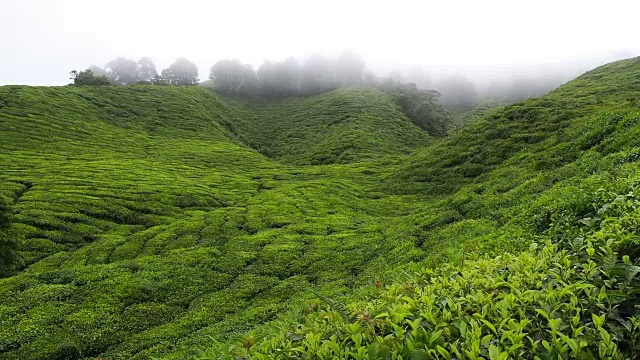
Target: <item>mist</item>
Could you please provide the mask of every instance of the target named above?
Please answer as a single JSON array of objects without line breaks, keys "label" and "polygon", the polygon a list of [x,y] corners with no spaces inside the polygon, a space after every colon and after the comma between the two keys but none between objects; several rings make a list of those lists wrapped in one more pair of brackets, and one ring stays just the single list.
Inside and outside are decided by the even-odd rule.
[{"label": "mist", "polygon": [[[293,58],[301,65],[314,56],[335,57],[345,51],[356,53],[363,59],[366,71],[380,79],[391,78],[398,82],[414,82],[421,88],[434,88],[442,93],[442,101],[452,107],[467,107],[489,98],[497,98],[509,102],[540,95],[590,69],[610,61],[640,55],[640,45],[636,40],[635,15],[640,6],[632,1],[609,1],[606,7],[594,7],[578,1],[562,2],[542,1],[516,4],[505,1],[476,2],[460,1],[429,3],[414,1],[398,1],[391,3],[357,1],[349,2],[330,1],[301,4],[293,1],[218,3],[188,0],[177,3],[164,1],[112,1],[100,4],[78,1],[11,0],[3,2],[3,10],[0,14],[0,29],[5,36],[0,44],[0,84],[55,85],[69,84],[69,71],[86,69],[93,64],[102,67],[119,57],[136,60],[147,57],[153,60],[158,72],[184,57],[197,66],[199,80],[207,81],[211,68],[217,61],[237,59],[257,71],[266,62],[277,63]],[[452,97],[452,91],[469,99],[464,105]]]}]

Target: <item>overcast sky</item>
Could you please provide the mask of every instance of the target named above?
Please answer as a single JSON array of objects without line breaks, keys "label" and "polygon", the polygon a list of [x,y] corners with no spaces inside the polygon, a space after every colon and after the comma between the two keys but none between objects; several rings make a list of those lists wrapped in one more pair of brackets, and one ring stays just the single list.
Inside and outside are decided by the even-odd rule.
[{"label": "overcast sky", "polygon": [[258,66],[264,59],[280,60],[288,56],[302,57],[316,52],[333,53],[348,49],[358,52],[374,67],[392,64],[415,64],[475,67],[553,63],[598,62],[640,55],[639,0],[577,1],[566,0],[506,1],[489,0],[391,1],[351,1],[345,0],[299,1],[230,1],[199,1],[191,0],[169,1],[113,0],[107,1],[73,0],[0,0],[0,84],[25,84],[58,85],[67,83],[70,69],[83,69],[92,64],[102,65],[119,55],[136,59],[145,56],[152,57],[160,71],[178,57],[187,57],[199,66],[201,79],[206,79],[210,67],[218,59],[235,58]]}]

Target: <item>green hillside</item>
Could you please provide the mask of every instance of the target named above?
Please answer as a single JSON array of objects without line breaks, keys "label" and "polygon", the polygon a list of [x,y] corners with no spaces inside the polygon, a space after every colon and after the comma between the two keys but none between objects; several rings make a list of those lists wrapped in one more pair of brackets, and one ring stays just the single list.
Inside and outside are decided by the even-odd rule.
[{"label": "green hillside", "polygon": [[397,254],[423,249],[424,259],[399,266],[387,266],[385,272],[377,273],[375,282],[337,300],[322,297],[241,338],[212,347],[208,355],[230,354],[249,359],[293,358],[404,359],[494,358],[635,358],[640,355],[640,277],[639,202],[638,198],[640,133],[640,58],[604,65],[542,97],[503,108],[444,139],[427,146],[400,163],[398,169],[385,176],[385,192],[429,196],[409,214],[414,244],[399,246]]},{"label": "green hillside", "polygon": [[[366,268],[401,243],[412,241],[402,221],[416,196],[391,197],[375,191],[385,167],[362,164],[301,168],[287,167],[269,159],[245,145],[259,142],[257,134],[238,130],[251,121],[249,110],[236,108],[204,89],[137,86],[97,88],[34,88],[13,86],[0,88],[1,193],[12,208],[13,227],[20,237],[19,253],[23,262],[16,276],[0,280],[0,316],[4,325],[0,330],[0,358],[15,359],[91,358],[103,354],[108,358],[140,358],[210,346],[212,336],[220,339],[269,319],[288,308],[288,300],[316,288],[335,295],[349,290]],[[377,93],[381,100],[348,125],[349,119],[340,120],[360,136],[382,122],[390,111],[414,138],[417,130]],[[324,115],[314,114],[326,122],[343,113],[344,104],[330,98],[342,96],[350,106],[367,91],[355,89],[319,96],[317,101],[329,101]],[[363,139],[365,152],[352,151],[372,158],[410,149],[411,138],[403,145],[391,145],[383,130],[381,138]],[[309,136],[345,149],[354,139],[335,131],[332,135]],[[307,143],[292,141],[289,150],[306,155]]]},{"label": "green hillside", "polygon": [[467,183],[478,183],[477,177],[509,164],[531,170],[518,174],[526,177],[534,172],[554,169],[575,161],[586,154],[607,154],[637,145],[629,131],[638,131],[633,121],[624,119],[633,115],[638,105],[638,90],[640,86],[640,72],[637,58],[606,65],[587,73],[575,80],[564,85],[545,96],[502,108],[434,146],[424,148],[409,160],[397,176],[415,185],[419,192],[452,193]]},{"label": "green hillside", "polygon": [[235,127],[249,140],[251,145],[268,156],[279,161],[300,165],[314,165],[338,163],[348,163],[356,161],[377,159],[384,155],[409,154],[418,146],[427,143],[430,137],[406,118],[397,108],[390,96],[377,89],[369,88],[345,88],[316,96],[275,101],[260,101],[247,104],[250,112],[243,122],[235,123]]},{"label": "green hillside", "polygon": [[0,195],[11,208],[12,229],[18,236],[21,261],[14,276],[0,280],[0,359],[186,359],[377,359],[636,358],[640,353],[640,236],[640,201],[637,194],[640,177],[640,58],[610,64],[592,71],[541,98],[504,107],[440,140],[430,139],[400,113],[385,93],[365,88],[350,88],[306,98],[250,103],[222,98],[204,89],[143,86],[38,88],[10,86],[0,88]]},{"label": "green hillside", "polygon": [[415,153],[386,178],[388,192],[407,194],[430,194],[430,199],[413,210],[415,245],[429,252],[424,260],[404,265],[378,275],[377,286],[362,287],[340,302],[321,300],[234,342],[219,344],[209,354],[231,353],[239,357],[260,359],[279,358],[419,359],[482,358],[636,358],[640,353],[640,292],[639,201],[637,197],[640,118],[640,59],[630,59],[596,69],[546,96],[500,109],[449,137]]}]

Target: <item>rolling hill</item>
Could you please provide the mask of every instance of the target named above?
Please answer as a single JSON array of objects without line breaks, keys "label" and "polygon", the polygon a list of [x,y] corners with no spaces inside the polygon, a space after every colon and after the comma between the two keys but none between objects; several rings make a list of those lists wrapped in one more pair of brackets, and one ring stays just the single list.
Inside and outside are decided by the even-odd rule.
[{"label": "rolling hill", "polygon": [[638,276],[640,207],[637,198],[640,122],[640,59],[634,58],[598,68],[544,96],[504,107],[440,140],[431,139],[400,113],[387,95],[371,88],[347,88],[312,97],[250,103],[220,97],[205,89],[143,86],[101,87],[0,87],[0,195],[11,206],[12,229],[18,234],[21,262],[15,274],[0,281],[0,359],[297,358],[484,358],[581,356],[632,358],[637,354]]},{"label": "rolling hill", "polygon": [[[385,167],[356,163],[350,166],[294,167],[272,160],[246,145],[266,141],[261,132],[242,131],[253,119],[250,110],[235,107],[205,89],[139,86],[96,88],[36,88],[11,86],[0,88],[1,195],[11,204],[13,227],[21,239],[19,251],[23,263],[16,276],[1,280],[2,319],[0,358],[91,358],[101,354],[109,358],[144,358],[195,345],[206,347],[212,337],[221,338],[263,322],[288,308],[287,301],[315,286],[326,287],[329,294],[348,291],[365,267],[404,240],[399,228],[415,196],[393,197],[375,191]],[[302,101],[301,110],[311,101],[323,104],[326,114],[317,109],[310,114],[327,128],[369,92],[382,101],[369,103],[352,121],[342,119],[354,134],[337,131],[308,137],[328,144],[326,156],[340,162],[355,161],[333,150],[346,147],[354,157],[383,157],[404,152],[427,138],[379,93],[354,88]],[[395,129],[380,131],[380,138],[364,139],[362,148],[353,143],[355,135],[372,131],[392,114],[391,121],[414,136],[407,140],[394,134]],[[283,130],[300,159],[308,157],[307,144]],[[270,117],[279,109],[286,115],[295,104],[273,104]]]},{"label": "rolling hill", "polygon": [[250,112],[243,122],[234,123],[240,132],[253,146],[264,154],[278,161],[298,165],[317,165],[339,163],[349,163],[362,160],[372,160],[388,155],[409,154],[419,146],[428,143],[430,137],[406,118],[397,108],[390,96],[378,89],[353,87],[340,89],[316,96],[272,101],[264,101],[244,102]]},{"label": "rolling hill", "polygon": [[242,358],[434,359],[581,358],[631,359],[640,356],[640,277],[640,201],[638,197],[640,128],[640,57],[600,66],[543,97],[501,108],[441,141],[434,142],[401,161],[397,168],[384,178],[387,193],[429,196],[411,215],[416,248],[429,249],[424,259],[392,268],[378,275],[375,284],[359,288],[339,301],[323,298],[237,340],[215,345],[208,355],[229,353]]}]

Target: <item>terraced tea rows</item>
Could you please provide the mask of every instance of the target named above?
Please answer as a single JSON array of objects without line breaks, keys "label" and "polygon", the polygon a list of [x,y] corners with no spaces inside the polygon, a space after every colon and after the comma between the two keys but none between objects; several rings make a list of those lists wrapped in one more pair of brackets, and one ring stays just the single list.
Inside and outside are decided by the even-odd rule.
[{"label": "terraced tea rows", "polygon": [[[630,59],[597,69],[543,97],[502,108],[441,140],[432,140],[405,118],[382,91],[363,88],[342,89],[318,96],[260,103],[221,98],[204,89],[143,86],[38,88],[10,86],[0,88],[0,195],[11,207],[12,230],[18,235],[21,263],[13,276],[0,280],[0,357],[4,359],[21,359],[274,358],[433,358],[634,357],[638,352],[633,336],[638,316],[638,226],[635,191],[639,177],[640,59]],[[510,302],[526,309],[529,322],[516,333],[508,319],[520,316]],[[573,297],[562,289],[565,285],[599,290]],[[587,278],[572,270],[579,267],[599,275]],[[512,290],[496,283],[513,282]],[[532,290],[532,298],[517,295]]]}]

